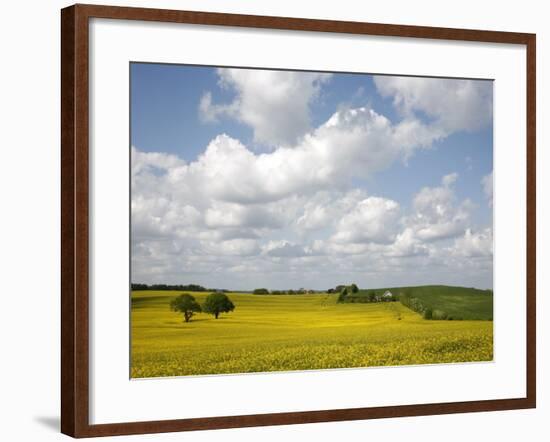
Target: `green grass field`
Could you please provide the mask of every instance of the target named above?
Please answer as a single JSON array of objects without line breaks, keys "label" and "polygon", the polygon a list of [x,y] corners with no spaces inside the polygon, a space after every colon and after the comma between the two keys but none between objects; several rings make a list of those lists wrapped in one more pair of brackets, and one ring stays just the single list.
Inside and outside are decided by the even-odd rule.
[{"label": "green grass field", "polygon": [[[132,293],[131,374],[132,378],[297,370],[477,361],[489,361],[493,359],[493,321],[429,321],[397,302],[366,304],[336,304],[337,295],[320,294],[308,295],[259,295],[228,293],[236,308],[234,312],[221,315],[217,321],[212,315],[198,314],[188,323],[183,323],[183,314],[170,311],[168,302],[182,292],[157,291],[137,291]],[[208,293],[191,293],[200,303]]]},{"label": "green grass field", "polygon": [[414,297],[420,299],[423,305],[434,310],[439,310],[445,312],[455,319],[484,320],[493,320],[493,292],[489,290],[481,290],[472,288],[436,285],[428,286],[387,288],[382,288],[371,290],[360,290],[356,296],[364,296],[372,291],[379,295],[389,290],[396,295],[403,293],[408,292]]}]

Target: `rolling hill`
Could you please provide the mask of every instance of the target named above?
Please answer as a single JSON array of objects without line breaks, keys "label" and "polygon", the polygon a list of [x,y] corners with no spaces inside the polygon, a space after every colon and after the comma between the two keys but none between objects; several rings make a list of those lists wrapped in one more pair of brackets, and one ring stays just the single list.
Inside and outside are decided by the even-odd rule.
[{"label": "rolling hill", "polygon": [[480,320],[493,320],[493,290],[482,290],[473,288],[437,285],[426,285],[428,286],[404,287],[395,287],[371,289],[362,289],[356,294],[348,298],[352,303],[354,298],[359,298],[364,297],[369,293],[374,292],[379,296],[388,290],[395,295],[408,295],[419,300],[422,305],[435,311],[444,313],[449,319]]}]

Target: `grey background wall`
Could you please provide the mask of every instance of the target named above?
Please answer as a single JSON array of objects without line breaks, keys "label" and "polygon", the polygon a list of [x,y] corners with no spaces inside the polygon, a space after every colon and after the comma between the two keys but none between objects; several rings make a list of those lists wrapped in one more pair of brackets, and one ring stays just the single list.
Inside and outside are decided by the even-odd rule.
[{"label": "grey background wall", "polygon": [[[59,230],[59,9],[71,3],[57,0],[3,2],[0,17],[1,49],[0,86],[0,272],[1,277],[0,330],[0,434],[3,440],[53,441],[63,439],[59,432]],[[550,369],[550,324],[544,313],[549,310],[550,275],[546,270],[549,255],[550,236],[546,227],[550,224],[550,200],[544,196],[550,184],[548,143],[550,131],[546,123],[550,118],[550,89],[546,80],[550,75],[550,14],[545,8],[546,2],[527,0],[520,2],[467,0],[448,2],[421,0],[396,0],[361,2],[350,0],[326,1],[267,0],[254,2],[242,0],[190,0],[128,1],[107,0],[93,3],[304,17],[529,32],[538,33],[538,218],[539,378],[538,382],[539,408],[534,410],[294,426],[246,429],[131,437],[136,441],[152,440],[225,441],[332,440],[444,441],[485,440],[511,441],[524,440],[536,441],[549,440],[550,384],[546,375]]]}]

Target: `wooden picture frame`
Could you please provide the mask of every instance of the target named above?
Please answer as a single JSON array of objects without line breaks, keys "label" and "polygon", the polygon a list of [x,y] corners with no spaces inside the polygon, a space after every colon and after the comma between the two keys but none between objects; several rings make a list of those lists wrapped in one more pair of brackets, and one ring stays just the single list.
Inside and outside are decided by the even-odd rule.
[{"label": "wooden picture frame", "polygon": [[[61,211],[61,318],[61,432],[74,437],[85,437],[292,424],[487,411],[534,408],[536,403],[536,193],[535,155],[536,113],[535,99],[536,69],[536,39],[534,34],[351,22],[169,10],[87,5],[73,5],[61,11]],[[445,40],[517,44],[526,46],[527,134],[527,251],[526,287],[527,299],[527,323],[526,396],[506,399],[377,407],[198,418],[89,425],[89,292],[89,181],[89,21],[91,17],[121,20],[133,20],[300,31]]]}]

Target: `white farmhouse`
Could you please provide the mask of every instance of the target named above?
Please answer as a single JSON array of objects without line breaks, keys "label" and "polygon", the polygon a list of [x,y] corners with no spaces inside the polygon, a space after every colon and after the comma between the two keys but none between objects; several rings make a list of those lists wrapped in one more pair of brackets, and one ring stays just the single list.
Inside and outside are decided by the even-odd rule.
[{"label": "white farmhouse", "polygon": [[382,300],[388,300],[393,298],[393,294],[388,290],[386,290],[382,296]]}]

